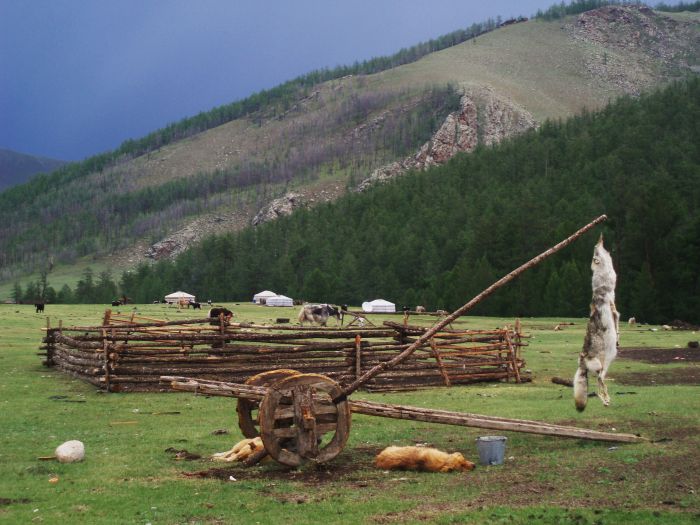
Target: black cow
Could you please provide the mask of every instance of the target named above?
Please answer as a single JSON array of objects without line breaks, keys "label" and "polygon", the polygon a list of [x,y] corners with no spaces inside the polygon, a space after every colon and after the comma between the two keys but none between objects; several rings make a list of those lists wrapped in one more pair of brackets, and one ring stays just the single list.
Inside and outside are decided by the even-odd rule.
[{"label": "black cow", "polygon": [[35,313],[45,312],[44,311],[44,307],[45,307],[44,303],[36,303],[34,304],[35,308]]},{"label": "black cow", "polygon": [[189,304],[192,306],[193,309],[201,309],[201,303],[192,301],[191,300]]},{"label": "black cow", "polygon": [[114,300],[116,301],[112,301],[111,306],[121,306],[122,304],[122,302],[118,300]]}]

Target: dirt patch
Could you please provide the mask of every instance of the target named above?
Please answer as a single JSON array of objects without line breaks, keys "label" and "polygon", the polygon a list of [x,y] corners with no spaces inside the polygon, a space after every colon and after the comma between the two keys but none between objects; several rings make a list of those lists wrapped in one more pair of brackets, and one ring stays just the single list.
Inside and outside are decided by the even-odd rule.
[{"label": "dirt patch", "polygon": [[[625,496],[631,482],[635,487],[634,499],[646,502],[647,508],[667,508],[678,503],[689,495],[700,482],[700,461],[695,454],[676,456],[651,457],[634,464],[622,464],[612,461],[584,467],[572,471],[567,482],[560,479],[555,482],[544,481],[540,479],[542,471],[529,472],[520,470],[511,473],[505,471],[493,481],[504,481],[499,490],[493,490],[482,493],[478,499],[489,506],[502,505],[529,506],[542,497],[550,505],[566,507],[573,506],[596,508],[606,507],[617,508],[637,505],[630,501],[632,497]],[[573,502],[569,497],[576,486],[587,486],[591,488],[590,493],[584,493]],[[593,477],[594,484],[589,483]],[[507,486],[509,490],[501,490]]]},{"label": "dirt patch", "polygon": [[674,368],[651,372],[640,372],[618,373],[614,376],[617,384],[633,386],[683,385],[691,385],[695,386],[700,385],[700,367],[696,366],[685,366],[687,367]]},{"label": "dirt patch", "polygon": [[[522,458],[528,463],[527,468],[515,461],[498,468],[481,468],[469,474],[466,481],[463,476],[446,479],[446,483],[464,483],[486,487],[480,493],[459,503],[427,502],[407,511],[374,516],[372,521],[376,523],[403,523],[409,521],[432,521],[439,517],[445,518],[445,514],[453,514],[484,510],[495,506],[526,507],[545,505],[550,508],[573,509],[623,509],[684,510],[684,501],[694,493],[700,481],[700,456],[691,453],[677,456],[650,457],[633,464],[621,462],[611,455],[611,461],[582,464],[579,468],[569,469],[567,477],[549,481],[546,473],[553,468],[529,458]],[[589,487],[591,491],[585,491],[574,499],[570,495],[581,487]]]},{"label": "dirt patch", "polygon": [[700,348],[619,348],[618,353],[618,358],[634,360],[652,364],[675,364],[688,366],[674,367],[645,372],[623,372],[614,374],[617,384],[635,386],[676,385],[700,385],[700,368],[694,364],[700,362]]},{"label": "dirt patch", "polygon": [[173,455],[174,459],[179,460],[184,460],[191,461],[201,459],[202,455],[191,453],[185,449],[176,449],[172,447],[167,448],[169,449],[165,449],[165,452]]},{"label": "dirt patch", "polygon": [[0,506],[6,506],[14,504],[24,504],[29,503],[32,501],[30,499],[26,498],[14,498],[16,499],[8,498],[0,498]]},{"label": "dirt patch", "polygon": [[673,322],[668,323],[672,328],[680,330],[689,330],[696,331],[700,330],[700,326],[689,323],[685,321],[675,319],[677,320],[671,321]]},{"label": "dirt patch", "polygon": [[629,359],[641,361],[654,364],[661,364],[691,362],[700,362],[700,349],[694,348],[620,348],[618,351],[618,358]]},{"label": "dirt patch", "polygon": [[352,454],[346,453],[340,455],[330,463],[317,465],[309,463],[298,469],[285,467],[271,460],[254,467],[246,467],[240,464],[235,464],[223,467],[217,467],[191,472],[182,472],[183,476],[190,478],[215,479],[230,482],[232,477],[236,480],[272,480],[295,481],[311,486],[326,486],[331,483],[340,482],[361,488],[368,485],[366,472],[371,469],[374,458],[381,449],[359,447],[352,450]]}]

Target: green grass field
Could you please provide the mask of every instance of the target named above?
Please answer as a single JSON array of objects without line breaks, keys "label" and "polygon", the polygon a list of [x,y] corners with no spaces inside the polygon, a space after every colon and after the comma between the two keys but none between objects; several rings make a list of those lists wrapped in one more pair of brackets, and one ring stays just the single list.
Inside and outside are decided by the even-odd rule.
[{"label": "green grass field", "polygon": [[[235,420],[235,400],[186,394],[106,394],[85,383],[42,366],[37,351],[47,319],[28,305],[0,305],[0,522],[189,524],[250,523],[615,523],[697,523],[700,518],[700,433],[700,362],[685,349],[684,358],[657,365],[620,357],[611,367],[609,387],[613,404],[606,408],[594,397],[583,415],[574,410],[571,389],[551,383],[551,376],[572,377],[583,338],[584,319],[524,319],[524,331],[532,336],[524,354],[534,382],[523,384],[501,383],[388,394],[354,393],[354,398],[561,423],[600,430],[639,433],[657,442],[621,445],[507,432],[506,460],[503,466],[479,467],[470,473],[448,474],[379,471],[371,465],[375,454],[386,446],[426,443],[477,461],[475,438],[490,431],[354,415],[350,440],[344,451],[329,464],[291,470],[271,462],[250,468],[210,462],[207,455],[228,449],[242,437]],[[663,348],[672,356],[700,335],[690,331],[651,331],[649,326],[623,326],[621,346]],[[106,307],[100,305],[48,306],[46,313],[55,325],[60,318],[67,325],[99,322]],[[87,458],[81,463],[61,464],[36,458],[52,455],[56,446],[71,438],[85,442]],[[230,305],[240,320],[270,321],[276,317],[290,317],[290,310],[244,305]],[[141,315],[173,319],[189,315],[161,305],[137,305]],[[465,318],[459,324],[475,328],[498,327],[513,320],[489,318]],[[201,455],[202,459],[181,462],[165,450],[171,447]],[[563,321],[576,323],[556,332],[552,327]],[[227,428],[228,434],[212,433]]]}]

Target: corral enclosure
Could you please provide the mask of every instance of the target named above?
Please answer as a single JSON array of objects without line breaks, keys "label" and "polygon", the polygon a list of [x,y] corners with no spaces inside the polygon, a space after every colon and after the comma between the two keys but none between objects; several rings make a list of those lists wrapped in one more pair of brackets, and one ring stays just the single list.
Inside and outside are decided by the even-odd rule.
[{"label": "corral enclosure", "polygon": [[[408,314],[402,323],[387,321],[380,326],[322,328],[248,323],[226,323],[221,319],[206,318],[172,321],[164,321],[145,317],[116,315],[107,309],[100,325],[91,326],[47,326],[42,348],[45,366],[56,368],[111,392],[160,391],[159,378],[163,375],[184,375],[195,378],[239,383],[256,374],[277,369],[293,369],[303,373],[321,373],[342,384],[351,383],[375,365],[391,360],[427,331],[429,327],[410,324]],[[372,379],[363,387],[369,391],[405,390],[435,386],[450,386],[486,381],[529,381],[523,370],[522,346],[526,346],[518,322],[511,326],[490,330],[445,329],[438,332],[403,363]]]}]

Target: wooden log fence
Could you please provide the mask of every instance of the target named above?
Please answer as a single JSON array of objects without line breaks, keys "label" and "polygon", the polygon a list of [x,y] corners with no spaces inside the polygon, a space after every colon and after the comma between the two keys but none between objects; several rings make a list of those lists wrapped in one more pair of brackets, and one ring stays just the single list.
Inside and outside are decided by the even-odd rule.
[{"label": "wooden log fence", "polygon": [[[426,333],[430,328],[387,321],[380,326],[318,328],[287,325],[265,325],[250,323],[223,323],[218,319],[205,318],[176,321],[161,321],[131,315],[126,319],[106,310],[101,326],[47,326],[39,355],[44,357],[44,364],[113,392],[168,390],[158,383],[161,375],[185,375],[202,379],[241,383],[250,376],[281,368],[326,375],[344,385],[351,384],[374,367],[393,360]],[[522,347],[527,345],[519,329],[505,327],[497,330],[442,330],[437,332],[403,363],[367,382],[363,388],[368,391],[390,391],[456,385],[485,381],[529,381],[523,370]]]}]

